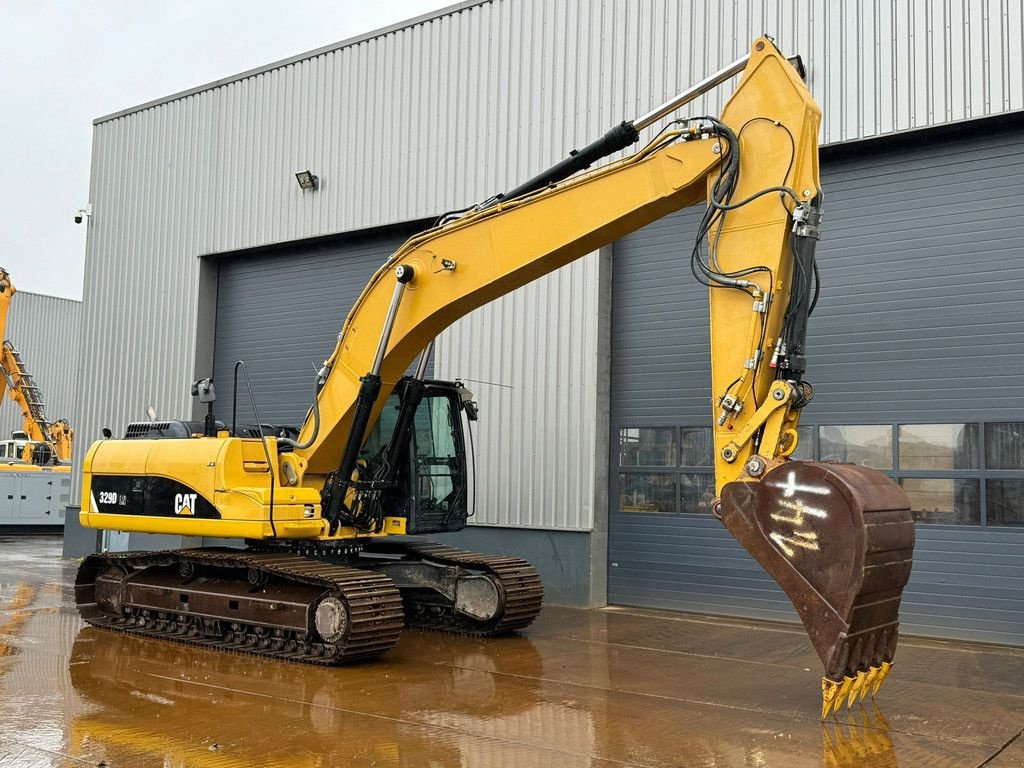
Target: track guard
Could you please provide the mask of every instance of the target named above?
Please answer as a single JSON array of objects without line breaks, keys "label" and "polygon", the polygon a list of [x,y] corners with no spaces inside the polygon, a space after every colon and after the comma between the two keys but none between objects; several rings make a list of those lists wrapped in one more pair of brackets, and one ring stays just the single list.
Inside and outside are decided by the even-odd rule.
[{"label": "track guard", "polygon": [[724,485],[719,516],[728,530],[775,580],[791,600],[825,669],[823,716],[846,696],[851,704],[855,695],[875,689],[892,664],[898,637],[900,598],[910,575],[915,534],[909,501],[904,491],[880,471],[857,465],[826,462],[787,461],[771,469],[758,481],[738,481]]}]

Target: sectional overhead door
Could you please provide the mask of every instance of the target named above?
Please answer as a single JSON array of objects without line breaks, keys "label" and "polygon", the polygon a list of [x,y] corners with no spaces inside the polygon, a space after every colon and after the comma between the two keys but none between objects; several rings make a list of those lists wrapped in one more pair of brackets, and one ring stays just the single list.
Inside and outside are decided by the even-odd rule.
[{"label": "sectional overhead door", "polygon": [[[892,145],[824,160],[822,172],[826,206],[819,260],[823,284],[820,303],[811,320],[808,380],[815,385],[815,399],[801,421],[803,455],[858,462],[883,469],[903,485],[912,500],[918,522],[914,572],[904,597],[903,630],[922,634],[1024,644],[1024,315],[1020,310],[1024,286],[1024,130],[1003,128]],[[706,292],[690,275],[688,263],[699,212],[692,209],[664,219],[618,242],[614,250],[611,409],[609,599],[613,603],[785,620],[797,617],[783,594],[708,512],[714,489],[711,458],[708,314]]]},{"label": "sectional overhead door", "polygon": [[[404,228],[380,234],[350,236],[331,241],[276,248],[242,257],[226,257],[219,262],[214,377],[218,393],[217,414],[223,421],[231,418],[235,361],[245,361],[260,419],[264,423],[301,425],[313,398],[314,377],[322,361],[331,354],[347,314],[372,275],[414,230]],[[238,411],[240,423],[251,422],[254,418],[246,389],[239,373]]]}]

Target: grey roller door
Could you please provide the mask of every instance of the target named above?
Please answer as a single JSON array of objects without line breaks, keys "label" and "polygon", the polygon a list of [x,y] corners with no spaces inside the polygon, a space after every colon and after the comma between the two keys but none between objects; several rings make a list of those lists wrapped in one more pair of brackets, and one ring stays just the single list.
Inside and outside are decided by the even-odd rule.
[{"label": "grey roller door", "polygon": [[[218,394],[218,416],[226,421],[231,415],[233,366],[237,360],[245,360],[261,420],[266,423],[301,425],[311,401],[313,381],[318,366],[332,351],[347,314],[371,275],[417,228],[403,228],[385,233],[273,249],[246,257],[226,258],[219,264],[214,376]],[[253,416],[240,375],[238,407],[239,421],[251,421]]]},{"label": "grey roller door", "polygon": [[[926,141],[825,159],[822,170],[827,215],[819,255],[823,284],[821,302],[811,322],[808,378],[815,386],[815,400],[805,413],[806,448],[817,456],[876,463],[905,485],[920,513],[914,571],[904,597],[903,630],[926,634],[1020,644],[1024,641],[1024,429],[1024,317],[1020,302],[1024,286],[1024,131],[1017,128]],[[796,616],[784,595],[711,516],[678,510],[707,509],[693,498],[693,479],[709,481],[708,469],[683,470],[683,427],[710,427],[708,312],[705,291],[689,274],[689,253],[699,212],[693,209],[668,217],[617,243],[614,250],[611,410],[612,435],[609,600],[614,603],[790,620]],[[674,468],[656,467],[644,476],[642,466],[620,467],[620,429],[664,427],[657,440],[675,439]],[[839,454],[832,440],[850,424],[879,439],[858,454],[845,442]],[[948,461],[920,456],[945,454],[936,444],[947,429],[956,436]],[[676,477],[676,512],[654,511],[670,507],[670,476]],[[659,504],[635,489],[656,487],[663,496]],[[632,453],[624,463],[641,464]]]}]

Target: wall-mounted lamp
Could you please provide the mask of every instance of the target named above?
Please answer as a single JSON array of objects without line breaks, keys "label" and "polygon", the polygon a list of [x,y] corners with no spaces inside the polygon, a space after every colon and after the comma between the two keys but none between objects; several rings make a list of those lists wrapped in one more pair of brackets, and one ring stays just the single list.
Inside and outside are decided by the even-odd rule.
[{"label": "wall-mounted lamp", "polygon": [[307,169],[296,173],[295,175],[299,185],[302,190],[306,190],[317,189],[319,185],[319,177]]}]

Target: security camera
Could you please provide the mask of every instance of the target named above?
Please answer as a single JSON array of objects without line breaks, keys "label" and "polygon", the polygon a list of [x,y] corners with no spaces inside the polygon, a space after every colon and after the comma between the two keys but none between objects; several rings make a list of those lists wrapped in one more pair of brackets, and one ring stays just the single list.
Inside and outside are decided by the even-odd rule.
[{"label": "security camera", "polygon": [[81,224],[85,218],[91,217],[92,213],[92,206],[91,203],[84,208],[77,210],[74,215],[74,222],[77,224]]}]

